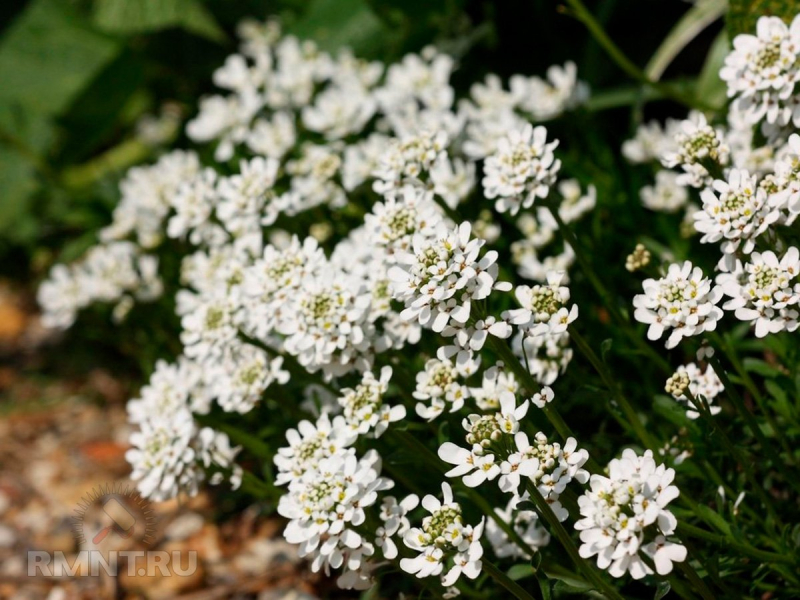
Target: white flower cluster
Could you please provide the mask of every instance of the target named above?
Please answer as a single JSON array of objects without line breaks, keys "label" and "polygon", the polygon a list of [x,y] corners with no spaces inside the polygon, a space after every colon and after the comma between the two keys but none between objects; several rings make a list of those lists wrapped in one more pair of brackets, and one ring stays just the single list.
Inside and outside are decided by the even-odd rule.
[{"label": "white flower cluster", "polygon": [[691,419],[697,419],[700,415],[686,396],[685,393],[687,389],[696,402],[702,402],[701,397],[705,400],[711,415],[716,415],[721,411],[721,407],[714,405],[713,401],[724,390],[724,386],[714,370],[709,364],[704,371],[694,363],[679,366],[674,375],[667,381],[666,390],[677,400],[687,405],[686,416]]},{"label": "white flower cluster", "polygon": [[289,543],[298,544],[300,556],[313,556],[310,568],[314,571],[344,568],[339,583],[342,587],[364,589],[370,586],[369,569],[362,570],[362,565],[374,552],[374,543],[359,532],[359,527],[366,522],[366,510],[378,500],[378,492],[392,488],[393,481],[380,477],[381,463],[379,455],[373,449],[359,460],[352,450],[333,454],[319,460],[314,468],[310,468],[290,482],[287,493],[281,497],[277,512],[289,520],[284,535]]},{"label": "white flower cluster", "polygon": [[[472,414],[462,422],[470,449],[461,447],[451,442],[443,442],[438,451],[440,459],[455,466],[445,474],[449,477],[461,477],[464,484],[469,487],[476,487],[487,481],[498,480],[498,486],[504,492],[509,493],[517,500],[529,499],[528,485],[533,485],[548,503],[560,521],[566,520],[569,514],[559,501],[559,497],[571,481],[575,480],[582,484],[588,481],[589,473],[582,468],[590,456],[585,449],[577,449],[577,441],[570,437],[563,447],[558,443],[550,443],[543,432],[537,433],[532,444],[525,432],[520,431],[520,421],[527,413],[529,402],[525,401],[517,407],[514,394],[506,391],[500,394],[500,411],[488,414]],[[546,388],[531,401],[541,408],[553,398],[552,390]]]},{"label": "white flower cluster", "polygon": [[565,277],[564,271],[553,271],[547,274],[547,284],[531,286],[517,286],[514,292],[515,296],[522,308],[509,310],[502,316],[511,323],[520,327],[529,336],[556,336],[566,333],[568,326],[578,317],[578,307],[574,304],[568,308],[567,306],[570,299],[570,292],[568,287],[561,285]]},{"label": "white flower cluster", "polygon": [[800,18],[796,17],[788,27],[779,17],[762,16],[758,19],[756,34],[739,34],[733,40],[733,51],[727,55],[719,76],[727,83],[729,97],[733,99],[732,110],[740,112],[749,124],[754,125],[763,121],[767,125],[782,127],[791,124],[800,128],[800,100],[795,92],[795,87],[800,70]]},{"label": "white flower cluster", "polygon": [[141,398],[132,400],[128,406],[129,421],[140,428],[129,438],[132,448],[127,451],[126,457],[132,468],[131,479],[136,482],[138,491],[145,497],[158,501],[174,498],[180,494],[195,496],[209,469],[214,471],[209,483],[216,484],[227,478],[235,488],[241,483],[242,470],[233,461],[240,448],[231,446],[228,436],[209,427],[200,427],[192,413],[205,413],[208,409],[208,399],[205,395],[202,369],[186,360],[171,365],[162,361],[158,363],[149,385],[141,389]]},{"label": "white flower cluster", "polygon": [[349,427],[361,435],[371,432],[374,437],[380,437],[386,430],[391,422],[399,421],[405,418],[406,414],[405,406],[399,405],[391,406],[383,402],[383,396],[387,392],[392,373],[391,367],[386,366],[381,369],[380,379],[376,380],[373,374],[369,371],[364,373],[361,383],[353,389],[348,388],[341,390],[342,395],[338,400],[343,409],[343,415]]},{"label": "white flower cluster", "polygon": [[133,305],[135,299],[145,301],[153,300],[161,295],[163,286],[157,272],[158,266],[158,257],[145,254],[133,243],[121,241],[96,246],[90,249],[81,260],[70,265],[54,265],[47,279],[38,290],[38,301],[44,312],[43,323],[46,327],[67,328],[73,324],[80,310],[96,302],[117,302],[113,312],[115,320],[122,320]]},{"label": "white flower cluster", "polygon": [[426,495],[422,500],[421,504],[430,514],[423,519],[421,528],[411,527],[403,535],[403,541],[406,546],[419,554],[413,558],[403,558],[399,564],[404,571],[421,578],[441,575],[446,565],[450,568],[441,578],[443,586],[452,586],[462,574],[470,579],[474,579],[481,573],[483,548],[480,542],[484,527],[484,519],[476,526],[464,525],[461,506],[454,500],[451,487],[446,483],[442,483],[443,502],[431,495]]},{"label": "white flower cluster", "polygon": [[672,484],[675,474],[673,469],[655,463],[651,450],[639,457],[632,449],[626,449],[620,458],[609,462],[607,476],[596,474],[591,476],[589,489],[578,500],[582,520],[576,521],[575,528],[580,531],[580,555],[585,558],[596,556],[597,566],[608,571],[613,577],[621,577],[628,572],[636,580],[654,572],[641,557],[646,556],[654,563],[657,573],[664,576],[672,571],[674,562],[683,562],[687,556],[686,548],[678,543],[668,541],[667,537],[674,534],[677,524],[676,517],[665,507],[680,494],[678,488]]},{"label": "white flower cluster", "polygon": [[498,142],[496,151],[487,157],[485,161],[483,182],[485,196],[490,199],[497,198],[495,205],[496,210],[501,213],[508,212],[515,216],[522,208],[530,208],[537,198],[546,198],[560,168],[560,160],[556,159],[554,153],[559,141],[547,142],[547,130],[542,126],[534,127],[528,123],[521,131],[512,131]]},{"label": "white flower cluster", "polygon": [[682,264],[670,264],[666,275],[658,280],[646,279],[643,283],[644,293],[634,297],[633,304],[636,309],[634,315],[637,321],[649,325],[647,335],[649,340],[659,340],[665,332],[670,331],[665,347],[673,348],[684,338],[715,330],[717,322],[722,316],[723,312],[717,305],[722,297],[722,288],[714,284],[704,275],[699,267],[693,266],[691,262],[686,261]]},{"label": "white flower cluster", "polygon": [[[498,517],[510,525],[514,531],[532,550],[537,551],[550,543],[550,535],[540,522],[538,514],[534,511],[523,508],[518,508],[520,498],[512,498],[504,509],[499,508],[495,510]],[[486,537],[498,558],[512,557],[527,560],[533,558],[516,543],[510,539],[508,535],[493,518],[489,518],[485,529]]]},{"label": "white flower cluster", "polygon": [[468,221],[451,230],[441,226],[430,238],[417,233],[413,239],[411,251],[397,256],[397,264],[390,269],[389,274],[392,281],[393,297],[406,303],[400,318],[407,320],[417,320],[422,326],[428,326],[436,332],[442,332],[449,324],[459,329],[470,320],[472,302],[486,299],[494,288],[503,291],[511,290],[510,284],[498,281],[497,251],[486,252],[483,257],[478,256],[485,240],[471,237],[471,226]]},{"label": "white flower cluster", "polygon": [[674,151],[665,151],[661,156],[662,163],[667,167],[680,166],[685,172],[676,179],[677,185],[686,185],[698,188],[708,184],[711,177],[702,162],[708,161],[715,164],[720,168],[728,164],[730,150],[723,140],[723,133],[710,126],[702,113],[692,112],[688,119],[681,122],[678,130],[673,137],[676,147]]},{"label": "white flower cluster", "polygon": [[722,290],[730,299],[723,305],[724,309],[733,311],[737,319],[754,324],[756,337],[762,337],[785,330],[792,332],[798,328],[798,319],[800,315],[797,306],[800,301],[800,282],[796,281],[800,273],[800,251],[795,247],[790,247],[780,260],[772,251],[751,253],[749,262],[730,273],[720,274],[719,279]]}]

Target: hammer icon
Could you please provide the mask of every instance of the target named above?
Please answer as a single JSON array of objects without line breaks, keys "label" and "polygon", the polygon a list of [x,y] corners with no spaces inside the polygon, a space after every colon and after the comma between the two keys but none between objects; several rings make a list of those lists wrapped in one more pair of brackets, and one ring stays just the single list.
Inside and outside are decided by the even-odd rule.
[{"label": "hammer icon", "polygon": [[125,539],[129,538],[133,533],[136,520],[127,508],[115,498],[111,498],[103,504],[103,510],[112,521],[112,525],[103,528],[96,534],[92,541],[95,545],[100,543],[113,530],[121,537]]}]

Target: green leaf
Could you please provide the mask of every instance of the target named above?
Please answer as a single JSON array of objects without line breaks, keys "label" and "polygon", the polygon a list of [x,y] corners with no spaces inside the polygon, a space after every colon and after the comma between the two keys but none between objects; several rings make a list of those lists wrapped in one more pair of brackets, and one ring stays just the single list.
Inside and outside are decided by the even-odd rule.
[{"label": "green leaf", "polygon": [[249,433],[231,425],[222,423],[214,426],[228,435],[233,443],[241,445],[257,457],[270,460],[273,458],[274,454],[269,445]]},{"label": "green leaf", "polygon": [[656,591],[653,600],[661,600],[666,597],[669,593],[671,589],[670,583],[667,581],[659,581],[656,586]]},{"label": "green leaf", "polygon": [[613,344],[613,340],[611,338],[607,338],[602,342],[600,347],[601,355],[601,359],[606,363],[606,356],[611,349]]},{"label": "green leaf", "polygon": [[696,97],[703,100],[707,104],[716,107],[722,107],[726,100],[726,86],[719,76],[719,72],[729,51],[729,42],[727,34],[723,29],[712,44],[706,57],[705,62],[696,84]]},{"label": "green leaf", "polygon": [[710,24],[721,16],[724,12],[727,4],[726,0],[699,0],[688,10],[673,28],[658,48],[645,68],[645,72],[650,79],[658,80],[675,57],[701,32]]},{"label": "green leaf", "polygon": [[542,600],[551,600],[553,593],[553,582],[548,579],[544,574],[537,573],[536,577],[541,591],[542,596]]},{"label": "green leaf", "polygon": [[117,55],[120,49],[118,43],[89,29],[70,8],[70,3],[56,0],[35,0],[13,24],[0,43],[0,81],[4,82],[0,90],[0,105],[16,107],[30,113],[56,115],[66,109],[97,73]]},{"label": "green leaf", "polygon": [[0,201],[0,231],[7,240],[18,243],[26,241],[26,233],[36,233],[19,229],[20,220],[30,212],[33,192],[38,188],[38,183],[35,178],[35,166],[15,149],[5,144],[0,144],[0,190],[2,190],[2,201]]},{"label": "green leaf", "polygon": [[781,375],[781,371],[762,360],[753,358],[745,358],[743,362],[745,370],[751,373],[755,373],[764,377],[771,378],[777,377]]},{"label": "green leaf", "polygon": [[729,34],[732,38],[736,35],[743,33],[755,33],[756,23],[760,16],[776,16],[782,18],[788,25],[798,12],[796,0],[731,0],[727,17],[727,26]]},{"label": "green leaf", "polygon": [[696,509],[702,519],[712,525],[719,531],[727,535],[731,535],[731,531],[730,526],[724,518],[708,506],[698,504]]},{"label": "green leaf", "polygon": [[508,577],[512,580],[516,581],[531,577],[535,575],[536,573],[535,569],[529,564],[519,564],[511,566],[507,572]]},{"label": "green leaf", "polygon": [[98,28],[109,33],[127,35],[151,32],[175,27],[179,27],[197,35],[216,42],[225,41],[226,36],[215,20],[212,14],[197,0],[95,0],[93,19]]},{"label": "green leaf", "polygon": [[375,14],[365,0],[313,0],[308,7],[302,19],[289,28],[288,32],[301,38],[314,40],[323,51],[334,52],[345,46],[351,48],[359,55],[371,55],[380,45],[382,40],[387,33],[381,21]]}]

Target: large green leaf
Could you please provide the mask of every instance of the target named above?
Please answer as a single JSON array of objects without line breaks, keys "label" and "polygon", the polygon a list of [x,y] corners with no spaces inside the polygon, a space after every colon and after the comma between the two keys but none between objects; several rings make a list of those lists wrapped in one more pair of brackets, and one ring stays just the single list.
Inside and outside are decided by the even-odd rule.
[{"label": "large green leaf", "polygon": [[727,18],[727,26],[731,38],[741,33],[755,33],[757,19],[761,16],[769,15],[781,17],[788,25],[800,9],[796,0],[730,0],[730,6]]},{"label": "large green leaf", "polygon": [[383,36],[387,34],[380,19],[376,15],[365,0],[313,0],[308,7],[302,19],[289,28],[289,32],[300,37],[314,40],[322,50],[333,52],[345,46],[352,48],[357,54],[370,56],[380,44]]},{"label": "large green leaf", "polygon": [[95,0],[94,21],[97,27],[104,31],[125,35],[156,31],[173,27],[180,27],[195,34],[214,41],[223,41],[226,36],[209,11],[198,0]]},{"label": "large green leaf", "polygon": [[12,241],[21,242],[35,234],[36,221],[31,214],[32,196],[40,186],[36,175],[47,171],[45,157],[55,140],[53,119],[64,112],[102,69],[118,55],[120,48],[118,43],[102,34],[92,31],[72,8],[70,3],[57,0],[34,0],[9,28],[0,42],[0,82],[0,154],[0,232]]},{"label": "large green leaf", "polygon": [[63,111],[104,66],[118,54],[119,46],[117,42],[89,29],[70,8],[70,3],[56,0],[35,0],[15,22],[0,42],[0,97],[0,105],[18,106],[28,112],[53,116]]}]

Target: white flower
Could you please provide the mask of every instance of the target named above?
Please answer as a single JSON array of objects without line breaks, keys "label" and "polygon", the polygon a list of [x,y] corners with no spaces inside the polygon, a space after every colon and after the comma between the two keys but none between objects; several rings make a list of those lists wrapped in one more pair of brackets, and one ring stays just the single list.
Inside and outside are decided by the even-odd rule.
[{"label": "white flower", "polygon": [[486,197],[490,199],[496,198],[495,207],[498,212],[509,212],[513,215],[517,214],[521,208],[530,208],[537,197],[544,198],[548,195],[550,186],[554,184],[561,162],[555,158],[554,151],[559,141],[546,142],[547,130],[541,126],[534,128],[529,123],[521,131],[515,130],[499,141],[496,152],[486,158],[482,183]]},{"label": "white flower", "polygon": [[530,402],[541,409],[550,403],[551,403],[554,398],[554,392],[549,386],[545,386],[539,393],[534,394]]},{"label": "white flower", "polygon": [[497,251],[488,251],[480,258],[480,251],[485,242],[477,238],[471,238],[471,227],[469,222],[464,222],[452,231],[442,224],[435,237],[425,237],[418,233],[413,237],[413,251],[397,257],[398,264],[389,270],[394,298],[403,301],[406,305],[400,316],[407,320],[418,320],[421,325],[430,327],[439,333],[451,322],[457,327],[466,323],[471,315],[471,302],[488,298],[493,289],[510,290],[509,284],[496,281],[499,269],[496,263],[498,256]]},{"label": "white flower", "polygon": [[634,297],[633,304],[636,309],[634,315],[637,321],[650,325],[647,334],[649,340],[659,340],[665,331],[671,330],[666,343],[667,348],[674,348],[682,338],[701,334],[715,329],[717,321],[722,317],[722,311],[717,305],[722,296],[722,289],[718,286],[712,286],[712,282],[704,275],[699,267],[694,267],[691,262],[687,261],[682,264],[670,264],[666,276],[658,280],[648,279],[643,282],[644,293]]},{"label": "white flower", "polygon": [[565,332],[570,324],[578,317],[578,305],[573,305],[568,309],[566,305],[569,301],[570,295],[569,289],[561,284],[564,278],[564,272],[553,271],[547,274],[547,285],[525,286],[516,286],[515,295],[522,308],[507,311],[503,314],[503,318],[527,331],[531,336],[546,335],[557,335]]},{"label": "white flower", "polygon": [[755,239],[780,217],[780,213],[769,205],[766,191],[757,185],[756,178],[743,170],[732,169],[728,174],[727,181],[715,180],[712,187],[704,189],[701,193],[703,204],[702,210],[694,214],[696,230],[704,234],[701,243],[714,243],[723,239],[722,248],[724,253],[731,254],[740,249],[747,255],[755,248]]},{"label": "white flower", "polygon": [[413,393],[413,397],[420,400],[430,400],[430,405],[418,403],[416,407],[417,414],[427,420],[431,420],[439,416],[449,404],[449,411],[454,412],[463,407],[465,399],[469,397],[470,391],[468,387],[460,381],[461,377],[477,368],[475,364],[460,365],[449,360],[430,359],[426,362],[424,370],[416,374],[416,388]]},{"label": "white flower", "polygon": [[[558,213],[565,223],[570,223],[576,221],[596,206],[596,188],[592,185],[588,186],[586,194],[584,194],[578,181],[574,179],[567,179],[559,182],[557,186],[558,191],[561,196],[561,200],[558,206]],[[548,213],[548,217],[552,218]]]},{"label": "white flower", "polygon": [[661,212],[672,213],[676,212],[686,205],[688,201],[688,192],[686,188],[678,183],[679,175],[673,171],[665,170],[661,170],[656,173],[655,186],[645,186],[640,191],[640,196],[643,206],[651,210]]},{"label": "white flower", "polygon": [[199,361],[209,361],[221,357],[227,346],[236,339],[238,332],[238,293],[234,290],[230,294],[220,291],[209,296],[199,298],[197,306],[182,318],[182,327],[181,340],[184,345],[184,351],[186,355]]},{"label": "white flower", "polygon": [[800,136],[792,133],[787,143],[784,154],[774,165],[774,174],[766,176],[759,184],[770,195],[769,202],[772,207],[782,210],[787,210],[789,214],[785,224],[790,225],[800,212]]},{"label": "white flower", "polygon": [[512,348],[515,354],[526,367],[537,382],[546,386],[552,385],[560,375],[564,373],[573,356],[573,351],[569,346],[569,334],[565,332],[558,334],[546,334],[535,336],[528,336],[521,330],[512,340]]},{"label": "white flower", "polygon": [[355,84],[351,84],[343,87],[333,86],[328,88],[316,96],[314,104],[303,108],[302,113],[303,123],[308,130],[323,134],[327,140],[337,140],[361,131],[373,115],[376,109],[376,101],[362,86]]},{"label": "white flower", "polygon": [[341,169],[342,163],[338,145],[316,145],[308,142],[302,145],[300,158],[286,162],[286,172],[292,176],[290,192],[282,196],[286,212],[291,215],[298,213],[323,204],[335,207],[342,207],[346,202],[345,192],[335,179]]},{"label": "white flower", "polygon": [[373,185],[374,191],[385,196],[390,196],[394,194],[406,184],[418,185],[423,175],[431,169],[436,161],[446,156],[445,152],[449,141],[447,134],[443,131],[428,131],[420,132],[414,135],[408,135],[391,141],[388,148],[381,157],[376,168],[372,173],[376,180]]},{"label": "white flower", "polygon": [[223,469],[234,468],[233,460],[239,448],[232,448],[226,435],[207,428],[198,428],[189,410],[185,407],[170,413],[162,413],[139,423],[139,429],[131,434],[130,441],[132,448],[126,452],[126,459],[132,466],[131,479],[136,482],[138,491],[146,498],[156,501],[164,501],[185,493],[192,497],[197,494],[201,482],[205,480],[205,469],[214,464]]},{"label": "white flower", "polygon": [[[537,512],[530,510],[520,510],[516,508],[519,498],[512,498],[505,509],[498,508],[494,509],[498,517],[510,525],[523,541],[533,550],[537,550],[549,544],[550,536],[546,529],[542,527]],[[486,525],[486,536],[493,548],[495,555],[499,558],[505,558],[509,557],[529,560],[533,558],[515,542],[509,538],[507,533],[497,523],[493,518],[489,518]]]},{"label": "white flower", "polygon": [[443,585],[452,586],[461,574],[473,579],[480,575],[482,551],[480,540],[484,525],[483,519],[476,527],[464,525],[460,505],[453,500],[452,488],[446,483],[442,483],[443,503],[430,494],[422,498],[422,506],[431,514],[424,518],[421,528],[409,528],[402,537],[406,547],[420,553],[414,558],[402,558],[399,564],[403,570],[420,578],[439,575],[443,572],[446,562],[452,565],[443,579]]},{"label": "white flower", "polygon": [[296,144],[296,133],[293,115],[287,112],[280,111],[273,114],[270,121],[260,118],[255,120],[246,138],[247,146],[255,153],[269,158],[280,159]]},{"label": "white flower", "polygon": [[[340,452],[321,459],[317,465],[291,481],[288,492],[279,500],[278,513],[289,520],[283,535],[289,543],[298,544],[300,557],[312,556],[311,567],[313,572],[343,567],[345,572],[343,583],[354,586],[368,577],[370,567],[361,565],[375,552],[372,544],[355,529],[366,522],[366,510],[377,501],[378,492],[393,487],[393,482],[380,476],[381,458],[374,450],[370,450],[359,461],[353,452]],[[348,577],[347,571],[359,572]]]},{"label": "white flower", "polygon": [[240,173],[229,177],[220,179],[217,188],[220,200],[216,207],[216,214],[227,230],[236,236],[251,230],[259,224],[272,225],[280,213],[273,201],[272,190],[279,166],[278,160],[258,158],[240,162]]},{"label": "white flower", "polygon": [[478,407],[483,410],[498,410],[500,407],[500,399],[502,395],[507,394],[516,395],[519,389],[519,386],[513,373],[504,369],[502,362],[489,368],[484,371],[482,379],[482,384],[480,388],[470,388],[471,395],[475,400]]},{"label": "white flower", "polygon": [[388,389],[388,384],[392,374],[392,367],[386,366],[381,369],[380,379],[376,380],[370,371],[365,372],[361,383],[354,389],[347,388],[342,390],[338,402],[343,408],[343,414],[350,428],[362,435],[372,431],[372,435],[376,438],[381,436],[386,430],[390,423],[404,419],[406,415],[405,407],[398,405],[393,406],[383,403],[383,396]]},{"label": "white flower", "polygon": [[378,165],[378,161],[391,143],[391,138],[379,133],[372,133],[365,139],[359,141],[353,145],[347,146],[344,152],[341,174],[343,187],[348,191],[354,190],[369,178]]},{"label": "white flower", "polygon": [[679,122],[668,118],[664,128],[656,120],[638,125],[634,138],[625,141],[622,146],[622,155],[630,162],[636,164],[657,161],[665,154],[676,151],[675,135],[679,127]]},{"label": "white flower", "polygon": [[796,280],[800,272],[800,251],[795,247],[790,247],[779,261],[774,252],[753,252],[741,275],[735,273],[720,275],[723,293],[731,299],[722,306],[727,310],[734,311],[737,319],[755,324],[756,337],[761,337],[784,330],[795,331],[798,327],[798,319],[800,315],[796,306],[800,300],[800,283]]},{"label": "white flower", "polygon": [[679,130],[675,133],[675,141],[677,148],[673,151],[666,151],[661,157],[662,163],[668,167],[681,166],[685,172],[675,180],[680,185],[688,185],[694,187],[702,187],[710,183],[710,176],[702,162],[707,161],[715,163],[720,167],[727,165],[729,160],[730,150],[722,138],[722,132],[716,130],[709,125],[704,115],[697,111],[693,111],[687,120],[682,121],[679,126]]},{"label": "white flower", "polygon": [[724,390],[724,386],[714,370],[709,364],[703,372],[694,362],[679,367],[673,377],[679,378],[681,382],[675,391],[667,390],[675,399],[687,405],[686,415],[691,419],[696,419],[701,415],[693,408],[695,404],[691,403],[684,393],[687,386],[689,391],[696,401],[701,401],[700,397],[704,398],[709,407],[711,415],[716,415],[721,411],[721,407],[714,405],[713,401]]},{"label": "white flower", "polygon": [[435,109],[449,109],[454,99],[454,90],[449,84],[449,79],[455,64],[451,57],[429,45],[419,54],[409,54],[403,57],[402,61],[392,65],[387,69],[386,80],[383,86],[376,90],[376,95],[384,113],[391,113],[412,102],[418,102],[427,107]]},{"label": "white flower", "polygon": [[304,420],[299,423],[296,429],[287,429],[286,436],[289,446],[280,448],[274,458],[274,462],[279,471],[275,479],[276,485],[284,485],[302,476],[306,471],[316,469],[321,460],[338,453],[352,445],[357,438],[357,433],[348,427],[342,415],[331,419],[327,413],[322,413],[315,424]]},{"label": "white flower", "polygon": [[517,75],[511,78],[510,85],[515,97],[519,98],[519,108],[523,111],[530,113],[536,120],[542,121],[552,119],[557,117],[567,110],[571,110],[586,102],[589,96],[589,87],[585,82],[578,80],[576,65],[570,61],[561,66],[553,65],[548,68],[546,80],[536,77],[527,78]]},{"label": "white flower", "polygon": [[380,548],[385,558],[391,560],[398,556],[398,548],[392,536],[402,536],[410,529],[410,523],[406,515],[419,504],[419,499],[415,494],[411,494],[398,503],[396,497],[388,496],[383,500],[379,517],[384,524],[376,530],[375,545]]},{"label": "white flower", "polygon": [[447,156],[441,156],[433,165],[429,171],[434,193],[442,198],[447,206],[453,209],[471,193],[475,184],[475,164],[471,162],[467,163],[459,159],[450,160]]},{"label": "white flower", "polygon": [[652,558],[660,575],[671,573],[673,562],[681,562],[687,558],[684,546],[666,541],[665,536],[673,535],[678,522],[666,506],[679,495],[679,489],[672,484],[675,472],[662,465],[657,466],[649,450],[642,456],[637,456],[633,450],[628,449],[623,452],[621,459],[614,459],[609,463],[608,476],[591,475],[590,487],[578,500],[582,519],[576,522],[575,527],[579,531],[582,544],[579,551],[583,558],[597,557],[597,567],[608,570],[613,577],[621,577],[628,571],[635,580],[653,572],[640,557],[640,550]]},{"label": "white flower", "polygon": [[800,111],[794,92],[798,74],[798,54],[800,50],[800,21],[796,17],[789,28],[779,17],[763,16],[757,20],[756,35],[740,34],[733,39],[733,51],[726,57],[724,66],[720,72],[720,78],[728,84],[728,96],[734,99],[732,109],[744,115],[748,123],[752,125],[764,120],[768,123],[783,126],[793,122],[795,127],[800,126]]},{"label": "white flower", "polygon": [[131,168],[119,185],[121,197],[113,213],[112,223],[100,231],[100,239],[105,242],[124,239],[131,233],[135,233],[137,242],[144,248],[152,248],[159,244],[164,237],[163,222],[168,214],[178,187],[185,182],[193,179],[200,173],[200,162],[195,152],[174,151],[162,156],[153,166],[140,166]]},{"label": "white flower", "polygon": [[266,352],[249,344],[234,345],[226,352],[221,361],[212,365],[208,376],[211,383],[210,387],[216,394],[217,401],[222,409],[229,412],[233,411],[243,413],[250,411],[261,398],[264,391],[274,383],[284,385],[290,380],[289,372],[282,369],[283,357],[270,358]]}]

